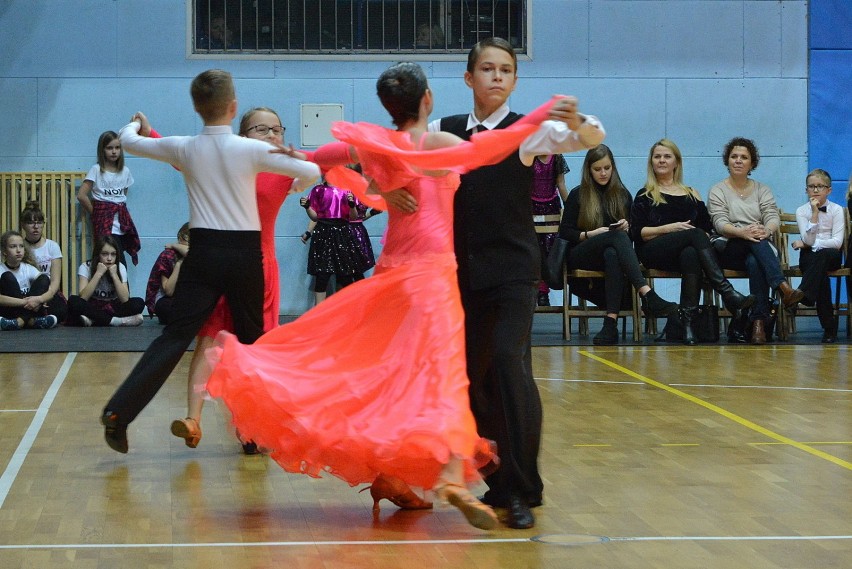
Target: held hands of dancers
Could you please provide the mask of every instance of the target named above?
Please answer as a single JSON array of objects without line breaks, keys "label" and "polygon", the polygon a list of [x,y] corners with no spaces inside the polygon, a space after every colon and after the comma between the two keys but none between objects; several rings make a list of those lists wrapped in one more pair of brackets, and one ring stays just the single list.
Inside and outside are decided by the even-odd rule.
[{"label": "held hands of dancers", "polygon": [[605,135],[604,131],[596,121],[589,121],[585,114],[581,113],[577,110],[579,102],[577,98],[573,96],[561,95],[554,95],[555,101],[548,111],[547,118],[551,120],[564,123],[571,131],[577,132],[580,139],[587,147],[592,147],[596,146],[602,142]]}]

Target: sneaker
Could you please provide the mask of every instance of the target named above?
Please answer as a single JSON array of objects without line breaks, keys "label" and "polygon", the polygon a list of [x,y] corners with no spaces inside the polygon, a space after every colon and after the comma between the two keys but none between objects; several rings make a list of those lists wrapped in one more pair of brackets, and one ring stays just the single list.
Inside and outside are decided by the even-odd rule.
[{"label": "sneaker", "polygon": [[92,320],[86,316],[84,315],[79,316],[81,322],[84,327],[91,327],[93,324]]},{"label": "sneaker", "polygon": [[540,291],[537,297],[537,306],[548,307],[550,306],[549,293]]},{"label": "sneaker", "polygon": [[20,325],[17,318],[4,318],[0,317],[0,330],[5,331],[9,331],[20,330]]},{"label": "sneaker", "polygon": [[33,321],[32,328],[37,329],[51,329],[57,326],[58,322],[58,318],[54,315],[46,315],[48,316],[36,317]]},{"label": "sneaker", "polygon": [[118,318],[114,318],[113,321],[118,323],[110,323],[115,326],[128,327],[132,327],[139,326],[143,323],[144,319],[141,314]]}]

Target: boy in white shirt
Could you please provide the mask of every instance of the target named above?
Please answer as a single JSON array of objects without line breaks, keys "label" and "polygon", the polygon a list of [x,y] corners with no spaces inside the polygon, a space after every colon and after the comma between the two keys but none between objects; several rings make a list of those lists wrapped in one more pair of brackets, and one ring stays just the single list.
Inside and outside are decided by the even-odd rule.
[{"label": "boy in white shirt", "polygon": [[817,313],[824,332],[822,343],[832,343],[836,342],[837,326],[837,319],[834,315],[830,284],[825,272],[838,269],[841,262],[841,250],[845,230],[844,225],[845,221],[843,207],[827,200],[831,190],[831,177],[825,170],[815,169],[809,173],[806,179],[806,191],[809,201],[797,209],[796,213],[801,239],[793,242],[792,247],[800,252],[799,264],[803,273],[803,278],[799,287],[804,293],[806,302],[811,305],[816,304]]},{"label": "boy in white shirt", "polygon": [[194,106],[204,122],[202,134],[191,137],[148,138],[139,135],[141,120],[138,115],[119,132],[122,145],[130,153],[170,163],[184,174],[189,199],[191,248],[183,264],[176,288],[174,318],[151,344],[129,375],[104,408],[102,419],[108,446],[124,454],[128,449],[126,429],[161,387],[213,310],[220,296],[225,295],[232,312],[235,333],[242,343],[253,343],[263,332],[262,302],[264,289],[260,237],[260,221],[257,207],[255,179],[258,172],[274,172],[295,178],[289,192],[300,192],[312,186],[320,173],[315,164],[270,151],[273,147],[266,142],[236,135],[230,127],[238,109],[232,77],[228,72],[214,69],[203,72],[193,80],[190,90]]}]

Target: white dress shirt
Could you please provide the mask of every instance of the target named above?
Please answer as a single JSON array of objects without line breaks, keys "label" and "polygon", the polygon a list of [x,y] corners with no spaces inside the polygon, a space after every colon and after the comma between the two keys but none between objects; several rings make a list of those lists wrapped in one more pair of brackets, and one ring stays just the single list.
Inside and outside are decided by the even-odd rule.
[{"label": "white dress shirt", "polygon": [[261,226],[257,207],[255,177],[260,172],[273,172],[294,178],[291,191],[302,191],[314,185],[320,173],[317,165],[282,154],[271,154],[272,145],[263,141],[234,135],[230,126],[205,126],[200,135],[157,138],[142,137],[138,133],[141,124],[135,120],[121,129],[120,138],[123,148],[132,154],[167,162],[178,168],[184,176],[189,199],[190,227],[234,231],[260,231]]},{"label": "white dress shirt", "polygon": [[818,211],[818,223],[811,222],[812,210],[810,203],[800,206],[796,211],[796,216],[801,236],[801,240],[814,251],[827,248],[838,249],[842,247],[845,230],[844,226],[845,220],[843,209],[840,205],[830,201],[825,201],[826,212]]}]

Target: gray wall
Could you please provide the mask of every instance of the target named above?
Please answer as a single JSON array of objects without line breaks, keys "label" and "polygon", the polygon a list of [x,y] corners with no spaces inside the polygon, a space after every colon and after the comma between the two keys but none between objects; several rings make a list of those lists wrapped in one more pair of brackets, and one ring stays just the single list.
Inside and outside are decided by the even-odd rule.
[{"label": "gray wall", "polygon": [[[685,181],[706,195],[710,186],[727,175],[720,158],[721,147],[733,135],[755,138],[763,158],[755,177],[771,185],[782,208],[793,209],[802,201],[801,185],[807,167],[807,1],[763,1],[703,0],[534,0],[532,14],[532,61],[521,61],[518,87],[510,103],[516,111],[529,110],[556,92],[578,95],[583,110],[602,118],[623,179],[634,192],[642,186],[649,146],[664,135],[676,141],[685,156]],[[389,62],[258,61],[186,60],[185,53],[186,6],[180,0],[3,0],[0,8],[0,170],[86,170],[94,163],[97,137],[104,130],[121,128],[136,110],[143,110],[163,134],[193,134],[201,127],[188,96],[189,80],[205,68],[220,67],[234,73],[241,110],[260,104],[277,108],[287,129],[287,141],[299,146],[299,103],[343,103],[346,120],[389,123],[374,94],[374,80]],[[143,241],[139,267],[131,268],[131,291],[142,295],[149,269],[160,250],[189,216],[181,176],[165,164],[130,157],[127,162],[136,180],[128,202]],[[298,239],[308,220],[294,198],[284,203],[275,232],[281,272],[281,313],[298,315],[310,306],[309,279],[305,273],[306,249]],[[462,80],[463,62],[424,62],[437,101],[434,117],[469,111],[472,97]],[[583,155],[567,156],[572,172],[566,177],[569,188],[577,183]],[[377,248],[385,217],[367,222]]]}]

